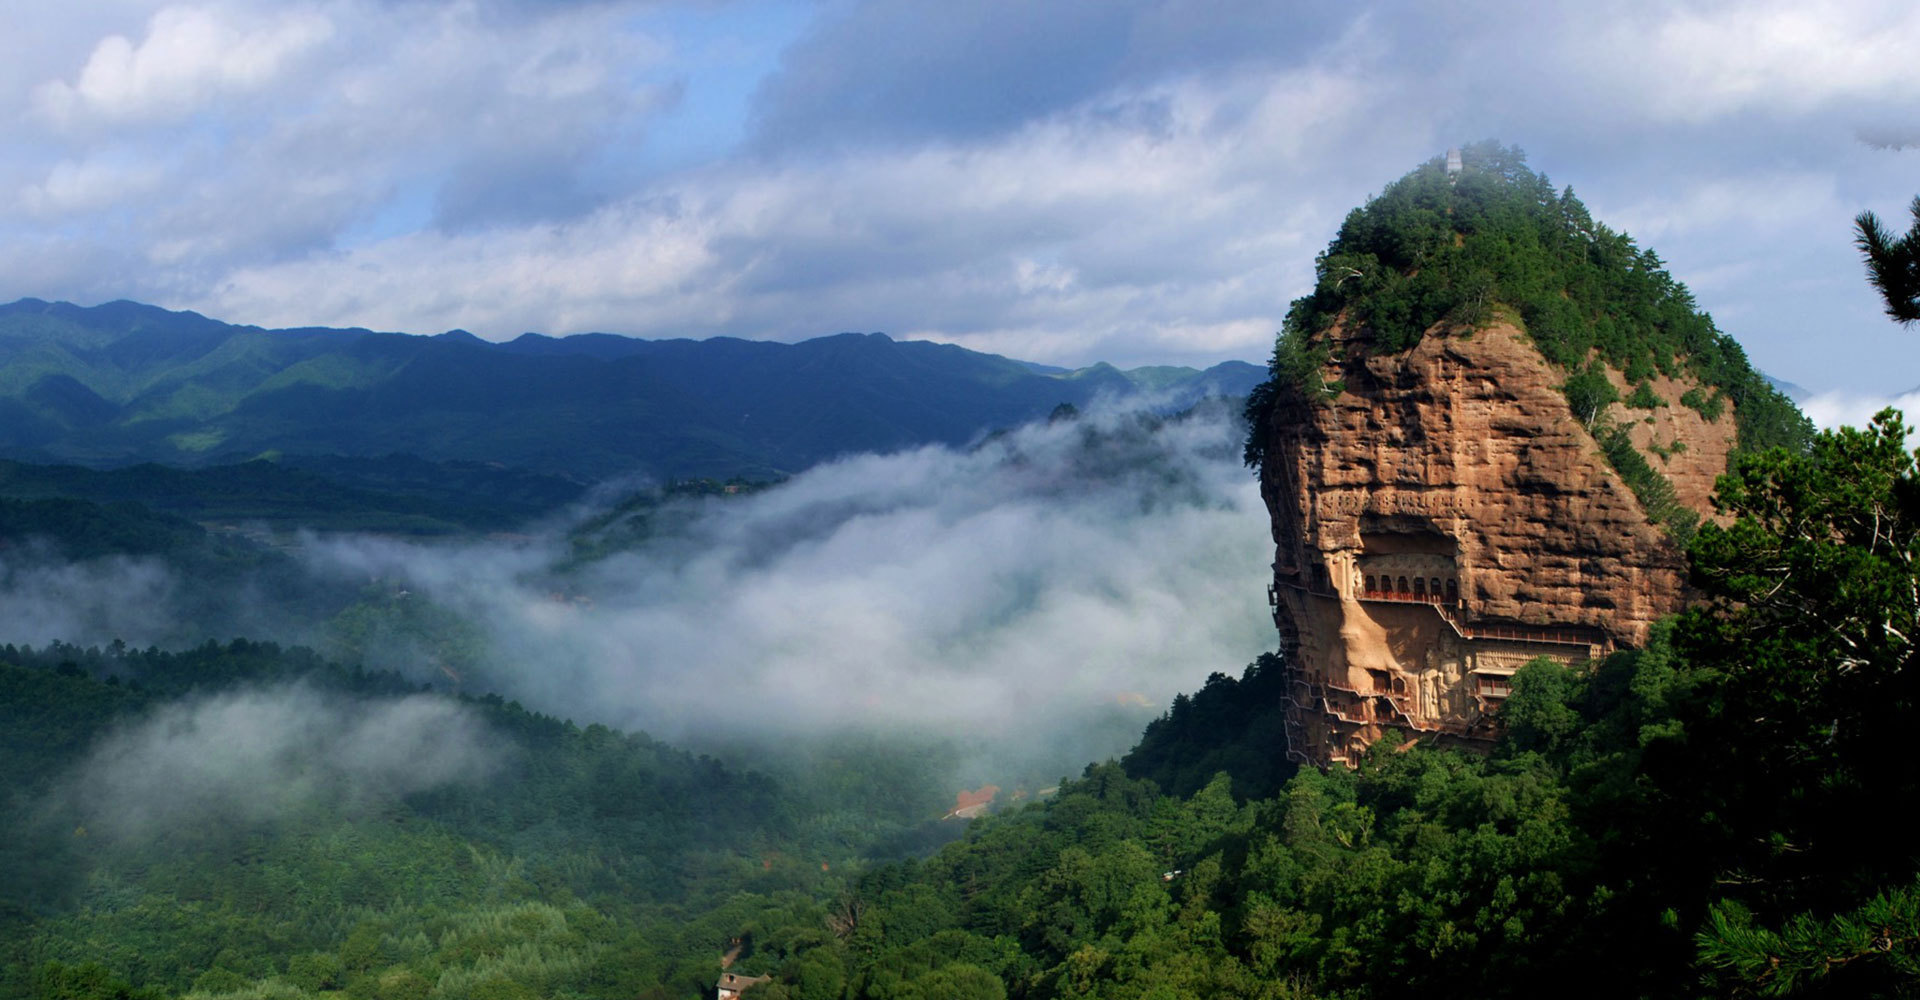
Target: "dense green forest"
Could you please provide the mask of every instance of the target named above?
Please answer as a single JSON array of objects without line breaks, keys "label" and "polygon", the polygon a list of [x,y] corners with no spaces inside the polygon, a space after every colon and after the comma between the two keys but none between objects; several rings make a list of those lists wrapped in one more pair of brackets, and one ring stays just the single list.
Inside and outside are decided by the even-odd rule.
[{"label": "dense green forest", "polygon": [[476,462],[431,462],[405,454],[372,458],[333,456],[285,456],[191,469],[145,464],[110,469],[0,461],[0,495],[18,499],[80,499],[106,504],[133,503],[193,521],[253,525],[275,530],[368,531],[425,535],[516,529],[584,496],[586,483]]},{"label": "dense green forest", "polygon": [[[949,836],[929,802],[790,785],[600,726],[579,727],[491,697],[459,700],[422,692],[395,676],[339,667],[303,650],[237,640],[183,651],[0,647],[0,779],[9,805],[0,842],[0,989],[13,996],[115,996],[137,987],[149,996],[239,991],[283,996],[347,988],[356,996],[693,996],[712,981],[724,943],[757,921],[832,894],[859,853],[889,838],[911,849]],[[472,740],[454,745],[489,763],[469,780],[409,783],[363,770],[329,770],[329,756],[353,749],[300,738],[272,750],[289,757],[272,787],[132,788],[100,773],[128,763],[99,749],[132,725],[140,757],[164,756],[169,741],[236,758],[261,751],[259,745],[194,744],[192,734],[256,709],[277,722],[294,713],[351,729],[353,720],[409,704],[437,743],[454,727],[470,727]],[[875,753],[863,777],[900,786],[917,762]],[[412,754],[403,769],[431,767],[430,755]],[[129,811],[128,795],[164,802]]]},{"label": "dense green forest", "polygon": [[[1778,450],[1747,458],[1723,491],[1736,522],[1704,525],[1692,547],[1696,576],[1712,600],[1660,628],[1647,649],[1617,654],[1587,674],[1539,661],[1517,676],[1501,745],[1488,757],[1383,742],[1356,770],[1277,775],[1277,662],[1263,659],[1236,681],[1220,675],[1152,726],[1128,759],[1091,768],[1053,801],[994,818],[930,859],[872,869],[818,922],[776,934],[773,997],[1634,996],[1890,996],[1920,992],[1920,847],[1888,826],[1920,792],[1903,748],[1917,700],[1913,666],[1920,474],[1897,416],[1868,430],[1821,435],[1804,454]],[[1196,765],[1222,768],[1202,784]]]},{"label": "dense green forest", "polygon": [[[1022,787],[973,822],[948,819],[956,747],[913,735],[845,735],[721,756],[694,754],[639,733],[547,716],[458,680],[485,640],[476,622],[378,576],[315,582],[274,546],[197,523],[252,504],[298,523],[305,503],[401,531],[492,529],[577,488],[569,479],[410,458],[277,459],[194,471],[0,465],[0,566],[165,564],[191,584],[179,628],[202,632],[236,621],[224,606],[241,592],[311,633],[316,648],[235,638],[159,647],[0,644],[0,996],[36,1000],[514,1000],[708,997],[721,970],[757,978],[754,1000],[988,1000],[1244,998],[1920,996],[1920,845],[1897,825],[1920,796],[1907,741],[1920,699],[1920,463],[1901,418],[1815,436],[1647,254],[1526,169],[1517,152],[1483,144],[1455,182],[1429,163],[1349,218],[1283,333],[1272,374],[1284,384],[1317,370],[1312,334],[1341,313],[1395,351],[1439,323],[1514,317],[1566,373],[1569,399],[1605,406],[1596,357],[1645,389],[1652,372],[1689,372],[1712,389],[1671,404],[1739,411],[1742,453],[1718,493],[1730,517],[1683,532],[1701,604],[1655,628],[1651,643],[1578,672],[1539,660],[1516,675],[1500,743],[1484,755],[1383,740],[1351,770],[1297,771],[1282,753],[1286,664],[1270,655],[1175,699],[1129,752],[1048,789]],[[760,484],[692,479],[632,493],[572,525],[541,585],[679,531],[690,502],[723,504]],[[1066,491],[1090,474],[1155,476],[1153,463],[1083,427],[1082,467],[1035,470]],[[395,643],[426,650],[454,682],[438,687],[368,666]],[[221,325],[130,308],[187,353],[225,343]],[[56,378],[33,397],[79,422],[108,412]],[[29,325],[79,322],[68,310],[32,311]],[[720,716],[708,725],[752,730],[754,719]],[[1272,382],[1248,406],[1257,417],[1274,398]],[[590,341],[575,348],[618,354],[631,346]]]},{"label": "dense green forest", "polygon": [[[1702,526],[1690,551],[1709,601],[1657,630],[1654,642],[1581,674],[1540,661],[1517,676],[1504,739],[1490,756],[1382,744],[1353,771],[1291,773],[1278,754],[1281,663],[1269,657],[1178,700],[1125,759],[1090,767],[1051,798],[960,825],[937,823],[938,804],[895,798],[916,767],[885,744],[854,746],[811,777],[774,778],[600,726],[580,727],[492,698],[453,698],[296,649],[239,641],[181,651],[0,647],[0,771],[9,803],[1,850],[4,992],[21,997],[692,997],[709,988],[727,954],[734,972],[772,977],[753,996],[806,998],[1535,996],[1548,991],[1627,996],[1907,996],[1920,989],[1920,855],[1890,824],[1920,792],[1904,751],[1913,710],[1920,474],[1898,418],[1818,437],[1806,451],[1748,455],[1721,491],[1736,521]],[[114,775],[243,712],[287,705],[327,721],[272,745],[276,783],[150,788]],[[429,781],[429,743],[399,747],[409,766],[387,775],[331,733],[401,710],[479,763]]]}]

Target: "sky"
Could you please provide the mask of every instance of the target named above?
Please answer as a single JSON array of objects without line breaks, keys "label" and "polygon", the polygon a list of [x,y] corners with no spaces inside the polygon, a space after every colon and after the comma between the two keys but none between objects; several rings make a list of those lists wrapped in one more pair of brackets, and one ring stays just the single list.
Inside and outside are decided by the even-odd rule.
[{"label": "sky", "polygon": [[1526,149],[1531,166],[1578,193],[1597,217],[1655,249],[1762,370],[1823,395],[1838,412],[1920,386],[1920,334],[1884,319],[1851,243],[1854,214],[1871,209],[1905,228],[1920,172],[1920,5],[1890,2],[1320,3],[1230,0],[979,0],[955,5],[886,0],[468,0],[212,0],[202,3],[93,0],[83,5],[14,4],[0,56],[0,300],[29,296],[90,304],[124,297],[260,326],[331,325],[432,333],[459,327],[498,341],[525,331],[792,340],[845,331],[879,331],[1060,365],[1264,362],[1288,302],[1308,289],[1314,260],[1347,211],[1448,146],[1491,137]]}]

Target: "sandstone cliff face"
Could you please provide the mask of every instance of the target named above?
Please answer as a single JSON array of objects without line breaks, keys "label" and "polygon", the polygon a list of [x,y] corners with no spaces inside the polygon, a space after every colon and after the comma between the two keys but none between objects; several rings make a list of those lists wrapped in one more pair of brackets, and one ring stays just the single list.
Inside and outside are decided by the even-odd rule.
[{"label": "sandstone cliff face", "polygon": [[[1565,379],[1511,326],[1498,325],[1468,334],[1430,335],[1404,353],[1373,355],[1337,327],[1324,336],[1332,351],[1325,378],[1345,381],[1345,391],[1328,402],[1311,402],[1284,387],[1267,426],[1262,484],[1276,545],[1273,605],[1285,656],[1295,672],[1289,708],[1289,754],[1316,764],[1343,761],[1385,735],[1482,743],[1496,735],[1491,717],[1518,666],[1542,654],[1571,664],[1643,642],[1653,621],[1678,609],[1685,587],[1684,555],[1661,527],[1652,524],[1557,387]],[[1654,411],[1613,408],[1609,417],[1670,454],[1653,462],[1670,476],[1682,501],[1705,514],[1714,476],[1724,471],[1735,428],[1731,410],[1712,423],[1676,402],[1685,385],[1662,383],[1669,406]]]},{"label": "sandstone cliff face", "polygon": [[[1613,404],[1606,417],[1628,428],[1631,440],[1673,484],[1679,501],[1704,515],[1711,513],[1711,498],[1717,478],[1727,470],[1727,456],[1733,449],[1737,435],[1731,407],[1715,421],[1707,421],[1700,413],[1677,402],[1685,392],[1696,384],[1658,375],[1649,381],[1655,394],[1669,405],[1650,410],[1629,408],[1620,403]],[[1633,389],[1618,372],[1609,372],[1622,399],[1628,397]]]}]

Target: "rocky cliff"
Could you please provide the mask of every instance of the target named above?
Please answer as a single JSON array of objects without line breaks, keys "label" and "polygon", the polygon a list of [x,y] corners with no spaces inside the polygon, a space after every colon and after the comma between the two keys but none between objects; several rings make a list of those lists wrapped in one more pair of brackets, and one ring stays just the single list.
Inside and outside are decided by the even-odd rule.
[{"label": "rocky cliff", "polygon": [[[1272,603],[1285,657],[1295,670],[1289,749],[1313,763],[1341,761],[1392,732],[1480,742],[1493,736],[1492,717],[1516,668],[1538,655],[1573,663],[1644,642],[1652,622],[1679,609],[1685,590],[1685,558],[1670,532],[1653,523],[1559,389],[1566,376],[1546,362],[1518,328],[1500,323],[1468,333],[1429,336],[1404,353],[1379,354],[1337,327],[1324,335],[1334,359],[1325,375],[1345,385],[1331,400],[1283,390],[1271,411],[1261,482],[1276,542]],[[1601,418],[1633,423],[1637,436],[1660,446],[1684,501],[1704,513],[1712,478],[1725,470],[1734,435],[1730,415],[1712,423],[1688,408],[1660,407],[1653,423],[1617,402]]]},{"label": "rocky cliff", "polygon": [[[1659,271],[1653,305],[1633,299],[1591,307],[1588,333],[1560,319],[1553,281],[1593,283],[1595,243],[1625,242],[1630,271],[1654,258],[1591,222],[1524,169],[1509,166],[1463,203],[1437,162],[1408,178],[1422,211],[1396,216],[1388,195],[1352,217],[1320,264],[1322,285],[1296,305],[1275,357],[1273,380],[1250,406],[1249,460],[1258,466],[1275,542],[1272,608],[1290,671],[1287,753],[1303,763],[1346,762],[1381,738],[1484,744],[1497,735],[1497,712],[1519,667],[1541,655],[1572,665],[1645,642],[1654,621],[1679,609],[1687,597],[1683,539],[1699,516],[1711,516],[1711,489],[1741,437],[1743,405],[1774,413],[1737,348],[1714,332],[1701,349],[1656,327],[1618,334],[1633,315],[1696,317],[1685,291]],[[1461,217],[1505,197],[1506,219],[1546,217],[1523,241],[1501,233],[1504,258],[1475,248],[1489,226]],[[1410,261],[1393,261],[1368,249],[1377,246],[1427,245]],[[1402,217],[1462,232],[1439,236],[1393,228]],[[1408,333],[1403,320],[1423,307],[1432,323]],[[1584,394],[1569,387],[1581,373],[1598,389]],[[1546,307],[1515,306],[1528,295],[1549,300]],[[1548,244],[1563,230],[1574,234],[1561,249]],[[1381,304],[1397,294],[1415,307]]]}]

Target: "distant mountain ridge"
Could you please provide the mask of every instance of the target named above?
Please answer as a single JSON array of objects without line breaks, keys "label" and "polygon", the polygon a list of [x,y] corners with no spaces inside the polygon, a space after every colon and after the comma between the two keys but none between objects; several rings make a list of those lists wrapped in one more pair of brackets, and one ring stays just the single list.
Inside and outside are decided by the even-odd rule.
[{"label": "distant mountain ridge", "polygon": [[0,458],[104,466],[144,462],[199,466],[274,454],[373,457],[405,452],[432,461],[494,462],[588,480],[637,472],[663,478],[785,475],[843,454],[939,443],[962,444],[988,431],[1044,416],[1061,402],[1084,406],[1099,397],[1150,394],[1177,408],[1209,395],[1243,395],[1266,376],[1263,368],[1232,361],[1206,369],[1155,367],[1122,371],[1104,363],[1068,372],[948,345],[848,333],[791,344],[735,339],[643,340],[599,332],[559,338],[532,333],[496,345],[459,330],[433,336],[316,327],[268,331],[124,300],[91,307],[24,298],[0,307]]}]

